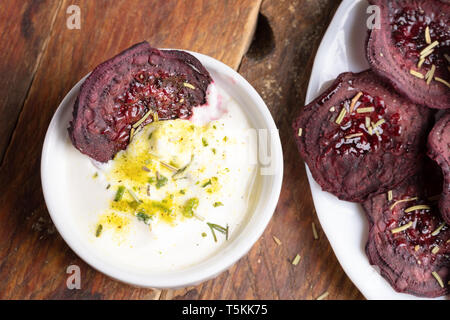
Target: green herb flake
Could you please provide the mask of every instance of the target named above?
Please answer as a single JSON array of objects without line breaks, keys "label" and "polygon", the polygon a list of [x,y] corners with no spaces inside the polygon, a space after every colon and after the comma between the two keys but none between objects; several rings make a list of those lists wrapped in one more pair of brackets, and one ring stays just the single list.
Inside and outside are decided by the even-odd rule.
[{"label": "green herb flake", "polygon": [[210,178],[209,180],[202,185],[202,188],[208,187],[207,186],[212,184],[212,182]]},{"label": "green herb flake", "polygon": [[221,202],[216,202],[213,204],[213,208],[214,207],[224,206],[225,205]]},{"label": "green herb flake", "polygon": [[206,139],[207,138],[202,138],[202,143],[204,147],[207,147],[209,145]]},{"label": "green herb flake", "polygon": [[183,208],[183,216],[185,216],[187,218],[192,218],[194,215],[194,211],[198,206],[199,202],[198,198],[192,198],[188,200],[187,200]]},{"label": "green herb flake", "polygon": [[207,235],[204,231],[201,235],[202,237],[206,237]]},{"label": "green herb flake", "polygon": [[[172,178],[176,180],[175,178],[179,176],[184,172],[185,172],[188,167],[192,164],[194,157],[194,155],[191,155],[191,159],[188,164],[187,164],[183,167],[175,172],[176,173],[172,175]],[[176,179],[180,179],[182,178],[178,178]]]},{"label": "green herb flake", "polygon": [[179,191],[179,193],[184,195],[186,193],[184,189],[183,189]]},{"label": "green herb flake", "polygon": [[139,221],[143,221],[144,223],[148,225],[151,221],[152,220],[152,216],[148,215],[144,210],[140,210],[136,215]]},{"label": "green herb flake", "polygon": [[101,225],[100,223],[97,227],[95,235],[97,236],[95,237],[99,237],[100,236],[103,229],[102,223]]},{"label": "green herb flake", "polygon": [[168,180],[165,176],[159,175],[159,177],[157,177],[156,182],[156,188],[159,189],[167,184]]},{"label": "green herb flake", "polygon": [[155,183],[157,179],[155,177],[151,177],[148,179],[148,183],[151,184]]},{"label": "green herb flake", "polygon": [[212,149],[213,154],[216,154],[216,150],[217,149],[213,148]]},{"label": "green herb flake", "polygon": [[140,203],[141,202],[133,201],[129,201],[128,203],[129,207],[133,210],[135,210],[139,207]]},{"label": "green herb flake", "polygon": [[121,200],[123,196],[125,191],[125,187],[123,186],[119,186],[115,196],[114,201],[116,201],[117,202]]},{"label": "green herb flake", "polygon": [[97,172],[93,175],[93,179],[96,179],[98,176],[98,172]]}]

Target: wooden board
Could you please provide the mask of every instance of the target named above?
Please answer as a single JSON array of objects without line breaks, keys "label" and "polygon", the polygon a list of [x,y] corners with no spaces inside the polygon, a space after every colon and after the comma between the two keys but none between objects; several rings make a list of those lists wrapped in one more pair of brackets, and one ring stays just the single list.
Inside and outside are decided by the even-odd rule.
[{"label": "wooden board", "polygon": [[[4,94],[9,94],[8,88],[15,93],[8,103],[0,104],[0,109],[9,112],[7,120],[1,119],[0,125],[9,136],[0,141],[0,155],[4,154],[0,170],[0,299],[172,299],[278,299],[309,299],[329,290],[330,298],[349,299],[362,297],[340,268],[323,233],[319,230],[319,240],[312,239],[311,222],[316,221],[303,164],[299,159],[289,130],[293,113],[302,105],[315,49],[338,3],[332,0],[264,1],[260,12],[268,19],[261,17],[256,37],[247,56],[243,57],[251,41],[261,0],[221,0],[169,1],[117,0],[76,1],[81,10],[81,30],[69,30],[66,26],[67,8],[73,1],[64,0],[57,5],[35,5],[26,5],[13,0],[0,3],[1,22],[12,31],[28,12],[33,12],[27,28],[33,31],[33,37],[26,39],[19,33],[3,34],[1,42],[17,43],[5,57],[0,60],[0,70],[8,70],[11,79],[6,88],[0,83]],[[244,258],[217,278],[195,287],[182,290],[153,290],[135,288],[115,281],[90,268],[70,250],[53,226],[43,200],[39,174],[40,154],[45,133],[52,116],[63,97],[77,81],[99,63],[144,38],[157,47],[189,49],[210,55],[237,69],[255,86],[267,103],[280,130],[285,158],[285,175],[281,198],[274,217],[264,235]],[[66,286],[66,268],[73,264],[80,266],[82,274],[82,289],[69,291]],[[295,268],[290,262],[297,253],[303,257]],[[274,234],[284,243],[278,247],[272,239]],[[37,51],[21,49],[21,42]]]},{"label": "wooden board", "polygon": [[0,68],[0,94],[1,98],[0,103],[0,142],[0,164],[2,161],[4,152],[10,139],[26,96],[36,72],[49,39],[49,33],[53,26],[59,4],[54,0],[28,2],[24,1],[1,1],[0,6],[0,45],[2,49],[0,55],[1,59]]}]

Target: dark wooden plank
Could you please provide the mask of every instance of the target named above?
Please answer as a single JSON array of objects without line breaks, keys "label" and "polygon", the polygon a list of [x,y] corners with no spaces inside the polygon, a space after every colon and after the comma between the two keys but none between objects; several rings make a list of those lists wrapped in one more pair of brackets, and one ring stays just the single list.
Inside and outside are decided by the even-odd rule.
[{"label": "dark wooden plank", "polygon": [[0,45],[1,49],[0,54],[0,94],[1,98],[0,103],[0,155],[0,165],[2,162],[3,156],[8,145],[26,96],[39,63],[41,55],[47,43],[49,32],[55,19],[59,2],[50,0],[40,0],[36,1],[0,1]]},{"label": "dark wooden plank", "polygon": [[[318,45],[339,3],[334,0],[307,0],[287,1],[265,0],[262,6],[260,19],[254,42],[248,54],[244,57],[239,71],[259,92],[268,106],[280,131],[284,157],[284,178],[281,196],[274,216],[263,236],[255,245],[250,252],[228,271],[222,274],[218,278],[194,287],[181,290],[171,291],[160,296],[165,299],[315,299],[325,292],[329,293],[328,299],[364,299],[342,270],[316,217],[303,162],[299,157],[292,135],[291,123],[294,116],[303,105],[313,61]],[[314,221],[320,238],[314,241],[311,225]],[[295,267],[291,263],[297,253],[301,256],[300,263]],[[280,247],[274,242],[273,235],[283,241]]]},{"label": "dark wooden plank", "polygon": [[[146,39],[156,47],[178,47],[208,54],[237,68],[250,41],[261,0],[196,1],[194,6],[191,1],[95,0],[76,1],[81,9],[81,30],[69,30],[66,26],[66,9],[73,2],[66,0],[61,2],[52,31],[49,35],[49,41],[38,68],[11,141],[0,170],[0,224],[2,228],[0,235],[0,299],[34,299],[51,298],[74,299],[158,299],[160,290],[136,289],[108,278],[89,267],[70,250],[55,230],[45,206],[40,183],[40,155],[45,132],[53,114],[63,97],[75,83],[99,63],[135,43]],[[72,264],[80,266],[82,273],[82,290],[67,290],[66,285],[66,267]],[[44,17],[38,16],[35,24],[43,23]],[[12,6],[18,1],[11,1],[7,4]],[[16,35],[10,33],[9,38],[13,39]],[[6,68],[1,61],[2,68]]]}]

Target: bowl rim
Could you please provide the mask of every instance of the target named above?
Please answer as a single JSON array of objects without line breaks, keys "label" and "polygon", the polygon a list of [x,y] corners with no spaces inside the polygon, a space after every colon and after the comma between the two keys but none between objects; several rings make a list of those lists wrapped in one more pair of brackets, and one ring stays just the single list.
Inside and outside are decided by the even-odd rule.
[{"label": "bowl rim", "polygon": [[[169,272],[165,274],[157,273],[153,276],[127,272],[123,268],[119,268],[108,262],[98,259],[78,238],[75,233],[70,231],[62,216],[57,214],[63,209],[58,207],[51,193],[52,181],[49,177],[51,168],[49,165],[51,141],[53,135],[55,134],[59,119],[67,105],[74,95],[78,94],[79,88],[89,74],[76,83],[66,95],[58,107],[53,116],[46,133],[41,156],[41,180],[44,198],[49,214],[59,233],[66,243],[78,257],[96,270],[114,279],[137,287],[167,289],[185,287],[198,284],[215,277],[233,265],[249,251],[261,236],[273,215],[278,202],[281,191],[283,175],[283,155],[281,142],[277,127],[267,106],[255,89],[237,72],[223,63],[209,56],[186,50],[182,50],[195,56],[208,70],[208,65],[220,71],[221,75],[230,77],[255,103],[255,108],[261,115],[265,125],[265,129],[276,130],[277,134],[272,137],[271,146],[272,161],[276,163],[275,170],[270,188],[270,197],[264,200],[265,204],[262,212],[258,212],[258,219],[251,225],[247,222],[240,232],[249,231],[244,237],[225,246],[220,254],[216,254],[202,262],[185,269]],[[249,221],[254,215],[254,211],[249,214]]]}]

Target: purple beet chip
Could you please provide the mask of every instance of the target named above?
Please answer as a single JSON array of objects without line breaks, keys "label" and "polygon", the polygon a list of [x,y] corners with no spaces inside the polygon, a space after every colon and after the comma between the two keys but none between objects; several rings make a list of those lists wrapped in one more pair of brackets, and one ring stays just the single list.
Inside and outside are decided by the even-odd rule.
[{"label": "purple beet chip", "polygon": [[450,225],[450,112],[446,112],[448,113],[440,118],[433,128],[428,138],[428,155],[441,167],[444,177],[444,184],[442,193],[439,204],[441,213],[446,222]]},{"label": "purple beet chip", "polygon": [[366,71],[361,73],[343,73],[335,81],[321,96],[303,108],[293,124],[295,137],[300,154],[307,164],[316,182],[325,190],[344,200],[363,203],[369,196],[385,192],[416,172],[423,157],[431,112],[427,107],[417,105],[398,94],[388,85],[371,71]]},{"label": "purple beet chip", "polygon": [[[448,294],[450,275],[450,229],[444,222],[432,196],[434,191],[429,192],[425,186],[429,185],[425,179],[426,175],[416,175],[406,180],[398,187],[387,193],[374,196],[362,204],[369,220],[369,237],[366,247],[366,253],[371,264],[379,268],[380,273],[392,286],[396,291],[426,297],[436,297]],[[431,184],[435,183],[436,178],[429,179]]]},{"label": "purple beet chip", "polygon": [[130,134],[136,129],[133,125],[143,126],[157,119],[164,120],[179,118],[189,118],[192,114],[192,108],[206,103],[206,90],[212,80],[208,72],[196,58],[186,52],[173,50],[160,50],[152,48],[146,41],[135,45],[96,67],[83,84],[74,106],[73,113],[73,118],[68,129],[73,145],[81,152],[100,162],[106,162],[114,157],[117,152],[126,148],[130,140]]},{"label": "purple beet chip", "polygon": [[450,109],[450,72],[449,68],[450,60],[450,2],[438,0],[369,0],[370,4],[378,6],[380,10],[380,28],[375,27],[369,30],[366,50],[368,61],[374,72],[387,79],[400,92],[416,103],[425,105],[431,108],[442,109]]}]

